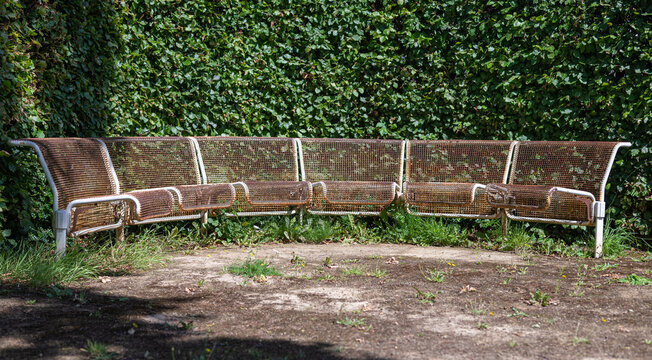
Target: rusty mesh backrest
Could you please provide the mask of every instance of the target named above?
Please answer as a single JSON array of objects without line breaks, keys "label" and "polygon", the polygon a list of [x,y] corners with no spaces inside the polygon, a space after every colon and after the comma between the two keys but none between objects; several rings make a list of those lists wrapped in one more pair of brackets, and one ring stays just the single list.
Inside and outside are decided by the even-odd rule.
[{"label": "rusty mesh backrest", "polygon": [[615,142],[534,141],[530,142],[519,142],[516,148],[510,178],[510,183],[524,185],[535,185],[556,186],[591,192],[598,201],[602,201],[600,188],[608,166],[613,149],[619,143]]},{"label": "rusty mesh backrest", "polygon": [[475,183],[484,184],[491,183],[502,183],[507,172],[512,141],[447,140],[410,140],[407,145],[406,182],[434,182]]},{"label": "rusty mesh backrest", "polygon": [[102,139],[106,145],[120,184],[121,193],[138,190],[184,185],[199,184],[201,181],[194,148],[190,139],[181,137],[117,137]]},{"label": "rusty mesh backrest", "polygon": [[222,183],[242,181],[298,181],[298,170],[296,150],[294,139],[288,138],[227,137],[196,137],[203,160],[208,183]]},{"label": "rusty mesh backrest", "polygon": [[385,181],[401,183],[402,156],[403,140],[374,140],[352,139],[311,139],[305,138],[301,139],[306,180],[311,182],[326,181]]},{"label": "rusty mesh backrest", "polygon": [[69,203],[73,200],[98,196],[111,195],[115,193],[115,186],[100,143],[92,139],[72,138],[44,138],[23,139],[36,144],[43,155],[46,164],[51,175],[58,193],[58,204],[56,204],[59,209],[65,209]]}]

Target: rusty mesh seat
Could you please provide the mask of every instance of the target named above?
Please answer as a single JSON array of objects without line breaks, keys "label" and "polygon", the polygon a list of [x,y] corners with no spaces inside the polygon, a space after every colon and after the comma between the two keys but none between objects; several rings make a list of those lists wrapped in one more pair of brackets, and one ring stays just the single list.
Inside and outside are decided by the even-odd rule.
[{"label": "rusty mesh seat", "polygon": [[533,142],[518,142],[515,152],[509,185],[499,184],[490,184],[487,189],[487,199],[492,207],[508,209],[507,214],[510,219],[519,220],[582,225],[594,225],[594,202],[604,202],[604,187],[617,149],[625,144],[614,142],[595,142],[531,141]]},{"label": "rusty mesh seat", "polygon": [[[121,193],[135,193],[142,198],[141,209],[145,216],[137,219],[130,215],[129,222],[136,223],[148,220],[173,220],[191,218],[199,218],[202,210],[231,206],[234,197],[232,186],[224,183],[221,188],[202,186],[199,167],[194,146],[190,138],[176,137],[117,137],[100,139],[106,146],[115,171]],[[162,197],[165,191],[171,196]],[[178,198],[175,202],[172,192]]]},{"label": "rusty mesh seat", "polygon": [[237,189],[232,209],[240,215],[287,214],[294,213],[298,207],[307,204],[311,196],[310,183],[299,180],[297,157],[297,148],[295,140],[290,138],[223,137],[198,137],[193,138],[197,143],[208,184],[232,183]]},{"label": "rusty mesh seat", "polygon": [[403,185],[403,196],[409,213],[420,215],[478,218],[495,218],[499,216],[498,211],[487,203],[485,193],[485,185],[492,182],[506,183],[510,161],[515,142],[511,141],[444,140],[410,140],[407,144],[406,181]]},{"label": "rusty mesh seat", "polygon": [[402,140],[325,139],[305,139],[300,139],[302,150],[302,168],[305,173],[305,179],[311,182],[313,189],[313,197],[307,212],[317,214],[349,214],[376,215],[395,200],[402,176],[402,163],[404,144]]}]

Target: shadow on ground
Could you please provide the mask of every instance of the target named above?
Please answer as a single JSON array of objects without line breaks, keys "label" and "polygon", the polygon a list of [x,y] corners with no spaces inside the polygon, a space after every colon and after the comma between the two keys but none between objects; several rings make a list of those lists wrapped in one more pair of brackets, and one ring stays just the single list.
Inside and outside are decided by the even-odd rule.
[{"label": "shadow on ground", "polygon": [[[327,342],[299,342],[287,340],[247,338],[196,334],[192,321],[186,322],[177,320],[174,316],[161,316],[156,314],[174,313],[176,308],[192,306],[201,296],[181,297],[167,297],[156,299],[143,299],[117,296],[96,292],[60,287],[37,290],[15,285],[0,284],[0,359],[62,358],[90,358],[88,341],[106,345],[106,357],[96,357],[110,359],[322,359],[351,359],[340,354],[343,348]],[[361,354],[354,359],[382,359],[382,358]]]}]

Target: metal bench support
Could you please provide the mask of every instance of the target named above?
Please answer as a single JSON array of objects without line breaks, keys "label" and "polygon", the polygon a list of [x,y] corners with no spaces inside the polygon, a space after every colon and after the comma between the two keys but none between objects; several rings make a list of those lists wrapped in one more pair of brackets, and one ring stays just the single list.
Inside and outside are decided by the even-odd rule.
[{"label": "metal bench support", "polygon": [[602,258],[603,246],[604,219],[606,215],[606,209],[605,202],[599,201],[595,203],[594,207],[595,221],[595,258]]}]

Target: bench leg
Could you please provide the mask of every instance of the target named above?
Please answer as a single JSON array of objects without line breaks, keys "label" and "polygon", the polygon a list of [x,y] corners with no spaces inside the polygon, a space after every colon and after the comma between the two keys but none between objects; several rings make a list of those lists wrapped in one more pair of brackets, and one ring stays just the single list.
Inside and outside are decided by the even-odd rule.
[{"label": "bench leg", "polygon": [[115,229],[115,237],[116,243],[121,242],[123,242],[125,238],[125,228],[124,223],[123,225]]},{"label": "bench leg", "polygon": [[304,210],[304,206],[300,206],[299,211],[299,224],[302,225],[303,225]]},{"label": "bench leg", "polygon": [[68,228],[70,224],[70,213],[65,210],[58,210],[54,212],[53,221],[53,226],[55,234],[56,246],[56,256],[59,260],[65,253],[66,243],[66,239]]},{"label": "bench leg", "polygon": [[507,236],[507,226],[508,228],[506,212],[503,208],[501,211],[501,224],[502,236],[505,237]]},{"label": "bench leg", "polygon": [[602,257],[603,247],[603,239],[604,223],[604,219],[606,215],[606,209],[605,202],[596,202],[594,207],[595,221],[595,258],[599,258]]}]

